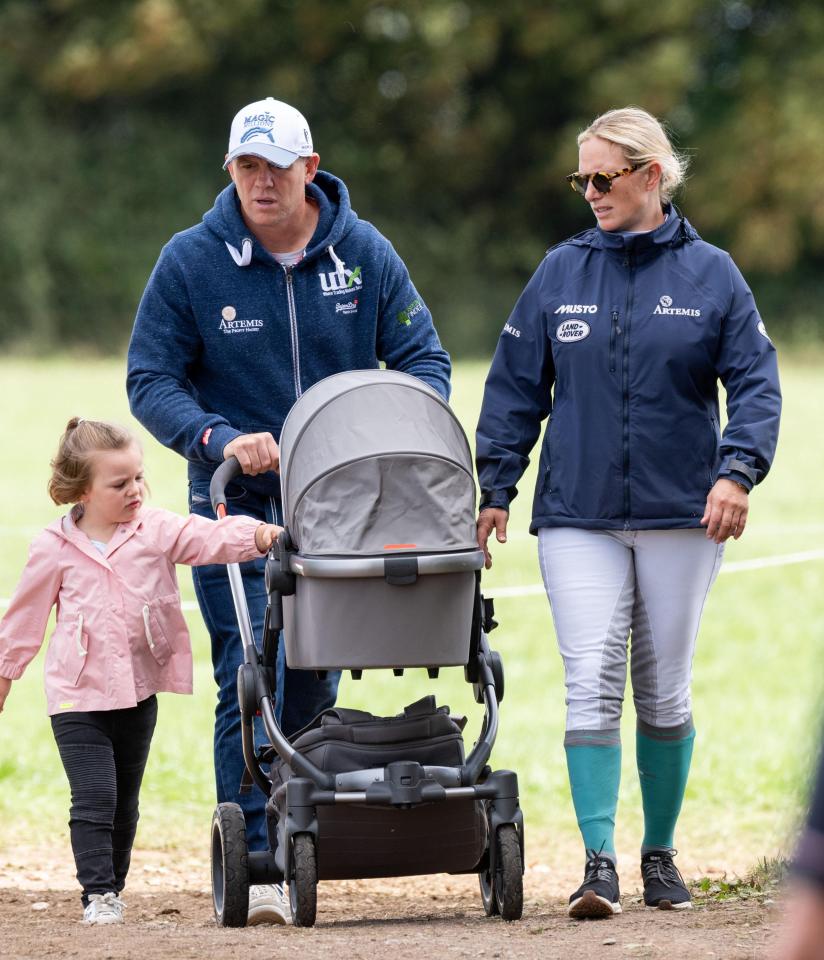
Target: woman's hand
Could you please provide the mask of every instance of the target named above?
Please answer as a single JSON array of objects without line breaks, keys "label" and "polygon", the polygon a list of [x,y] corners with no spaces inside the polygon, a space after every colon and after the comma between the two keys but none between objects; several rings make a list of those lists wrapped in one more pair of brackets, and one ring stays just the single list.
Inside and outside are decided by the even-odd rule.
[{"label": "woman's hand", "polygon": [[707,527],[706,536],[719,544],[724,542],[732,535],[737,541],[743,533],[746,525],[749,506],[748,492],[739,484],[727,478],[720,478],[714,485],[708,494],[705,511],[700,523]]},{"label": "woman's hand", "polygon": [[267,553],[270,547],[277,539],[283,528],[277,525],[263,523],[258,526],[255,531],[255,543],[258,550],[261,554]]},{"label": "woman's hand", "polygon": [[0,677],[0,712],[3,711],[4,704],[11,687],[12,682],[9,678]]},{"label": "woman's hand", "polygon": [[490,569],[492,565],[492,558],[487,546],[488,539],[493,529],[496,533],[496,537],[499,543],[505,543],[508,518],[508,511],[503,509],[490,507],[480,511],[477,522],[477,539],[479,547],[483,550],[485,559],[485,568]]}]

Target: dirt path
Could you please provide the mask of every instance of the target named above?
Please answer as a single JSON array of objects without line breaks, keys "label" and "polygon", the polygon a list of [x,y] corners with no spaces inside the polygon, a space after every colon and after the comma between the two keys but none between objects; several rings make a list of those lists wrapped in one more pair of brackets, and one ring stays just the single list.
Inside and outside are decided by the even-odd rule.
[{"label": "dirt path", "polygon": [[392,954],[393,960],[420,960],[421,956],[500,958],[518,957],[555,958],[665,958],[669,960],[746,960],[765,956],[765,948],[780,921],[780,904],[770,895],[721,902],[698,900],[690,912],[646,911],[631,880],[624,883],[623,914],[608,921],[576,923],[565,916],[565,899],[557,878],[540,863],[529,867],[526,874],[524,920],[510,924],[484,917],[475,877],[439,877],[323,883],[319,887],[317,924],[312,930],[272,927],[226,930],[214,926],[207,866],[197,857],[179,853],[138,852],[126,894],[127,922],[123,927],[85,928],[79,922],[79,900],[71,872],[64,859],[50,861],[47,852],[22,848],[0,852],[0,955],[6,960],[60,957],[86,960],[155,959],[163,957],[229,960],[299,954],[301,960],[372,960]]}]

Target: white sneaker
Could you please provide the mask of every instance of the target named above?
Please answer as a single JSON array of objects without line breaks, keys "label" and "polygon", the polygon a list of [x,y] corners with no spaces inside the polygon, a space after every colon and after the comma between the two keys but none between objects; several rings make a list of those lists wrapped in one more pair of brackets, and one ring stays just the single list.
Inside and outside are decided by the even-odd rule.
[{"label": "white sneaker", "polygon": [[104,894],[89,894],[89,902],[84,910],[83,923],[87,925],[97,925],[123,923],[123,911],[125,904],[115,892],[111,891]]},{"label": "white sneaker", "polygon": [[266,885],[252,885],[249,889],[249,906],[247,924],[249,926],[266,923],[283,925],[291,922],[291,913],[289,901],[282,884],[270,884]]}]

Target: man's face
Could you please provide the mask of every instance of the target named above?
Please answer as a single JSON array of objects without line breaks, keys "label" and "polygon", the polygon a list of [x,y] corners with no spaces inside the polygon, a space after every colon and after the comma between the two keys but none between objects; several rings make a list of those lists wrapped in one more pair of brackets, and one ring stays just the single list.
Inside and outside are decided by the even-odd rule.
[{"label": "man's face", "polygon": [[251,155],[241,155],[229,164],[228,170],[237,190],[245,220],[252,230],[258,229],[265,231],[289,226],[299,221],[304,209],[305,199],[305,186],[313,180],[318,168],[319,156],[315,154],[305,158],[300,157],[288,168],[280,168],[257,156]]}]

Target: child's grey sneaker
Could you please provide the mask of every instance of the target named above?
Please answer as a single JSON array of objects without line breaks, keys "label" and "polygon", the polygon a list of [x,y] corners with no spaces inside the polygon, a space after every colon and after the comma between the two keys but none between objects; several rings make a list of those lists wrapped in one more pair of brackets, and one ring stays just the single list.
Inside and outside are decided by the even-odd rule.
[{"label": "child's grey sneaker", "polygon": [[110,891],[103,894],[89,894],[88,903],[84,910],[83,923],[87,925],[98,925],[122,923],[124,919],[123,914],[125,904],[114,891]]},{"label": "child's grey sneaker", "polygon": [[569,899],[568,915],[575,919],[598,919],[609,918],[616,914],[621,913],[619,881],[615,866],[609,858],[601,855],[592,850],[587,850],[587,857],[584,880],[582,884]]},{"label": "child's grey sneaker", "polygon": [[647,907],[664,910],[692,908],[691,896],[680,873],[674,864],[673,857],[678,851],[654,851],[642,855],[641,868],[644,887],[644,901]]},{"label": "child's grey sneaker", "polygon": [[291,914],[289,900],[282,884],[250,885],[249,894],[249,905],[247,925],[268,924],[287,924],[291,922]]}]

